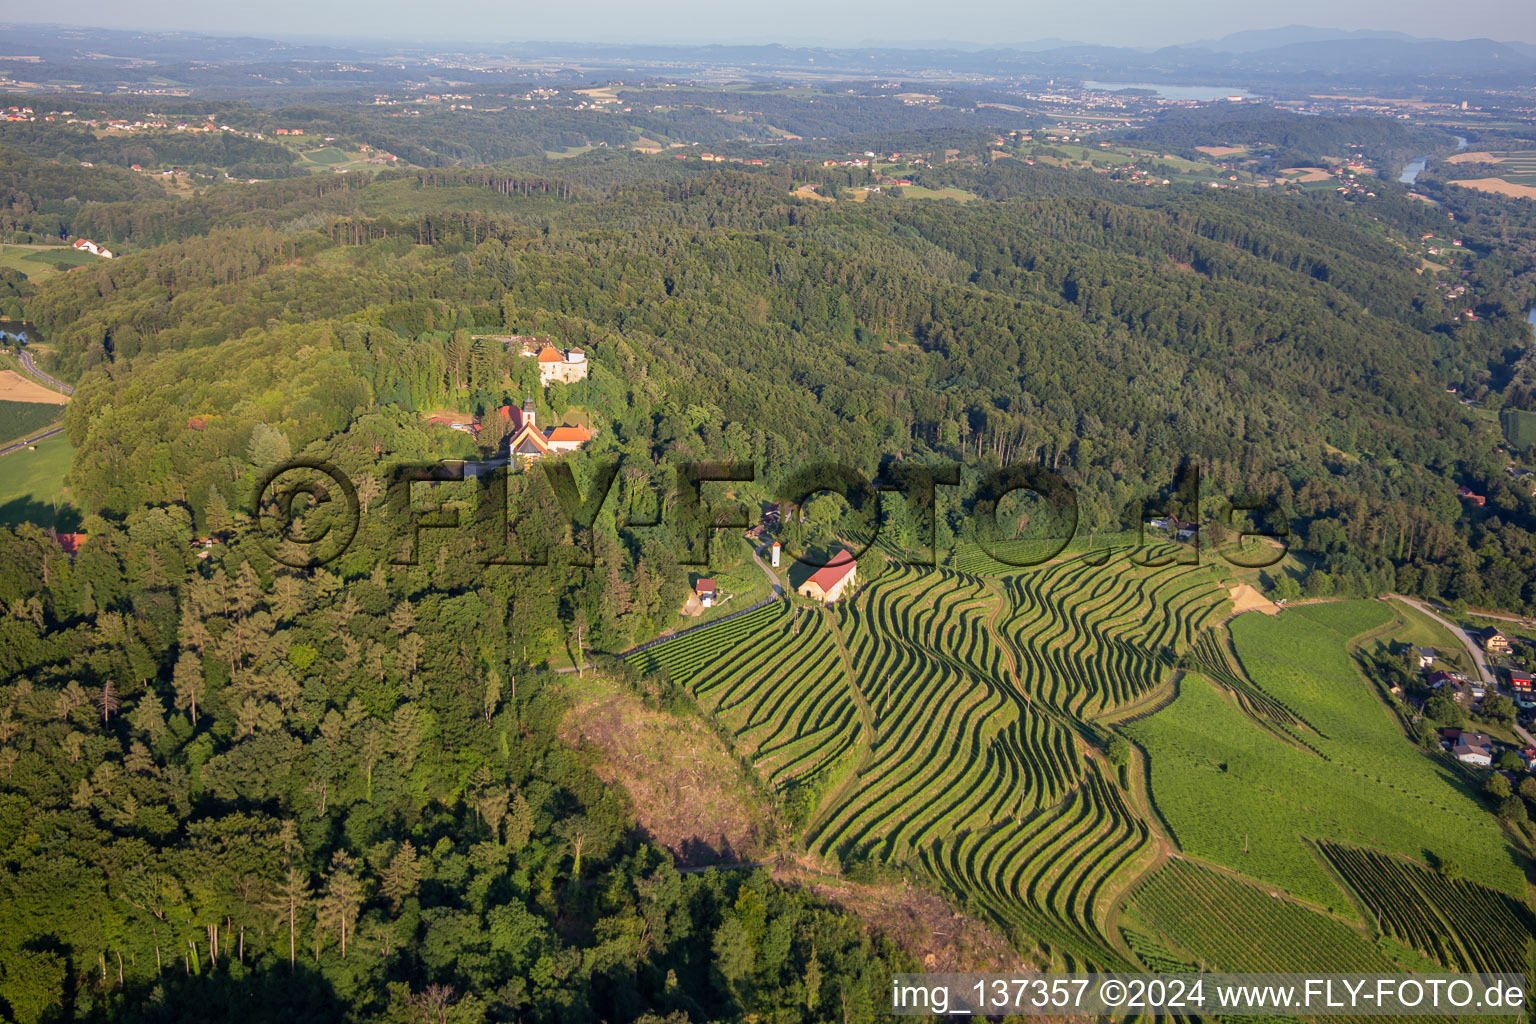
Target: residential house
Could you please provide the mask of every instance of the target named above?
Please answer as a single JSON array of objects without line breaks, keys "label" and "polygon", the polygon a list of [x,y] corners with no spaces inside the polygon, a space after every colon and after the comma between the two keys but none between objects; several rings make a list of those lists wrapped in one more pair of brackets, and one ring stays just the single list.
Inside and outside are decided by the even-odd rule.
[{"label": "residential house", "polygon": [[1426,682],[1431,690],[1439,690],[1449,685],[1453,691],[1460,689],[1460,683],[1453,674],[1444,670],[1437,670],[1427,677]]},{"label": "residential house", "polygon": [[1437,659],[1437,651],[1431,647],[1415,647],[1414,651],[1418,661],[1418,665],[1421,669],[1433,667]]},{"label": "residential house", "polygon": [[1473,637],[1482,645],[1486,652],[1493,654],[1510,654],[1511,646],[1508,637],[1494,627],[1487,627],[1472,633]]},{"label": "residential house", "polygon": [[702,607],[708,608],[712,607],[716,599],[717,589],[715,579],[700,579],[695,582],[695,594]]},{"label": "residential house", "polygon": [[1463,485],[1458,488],[1458,496],[1462,499],[1468,501],[1477,507],[1481,508],[1485,506],[1486,502],[1485,496],[1473,492],[1470,488]]},{"label": "residential house", "polygon": [[1529,698],[1533,691],[1533,674],[1527,671],[1511,671],[1509,678],[1509,685],[1512,692],[1518,697]]},{"label": "residential house", "polygon": [[88,239],[77,239],[73,244],[73,248],[79,251],[84,251],[107,259],[111,259],[115,258],[114,254],[109,250]]},{"label": "residential house", "polygon": [[75,555],[87,539],[89,535],[82,533],[55,533],[55,539],[63,552],[71,556]]},{"label": "residential house", "polygon": [[834,554],[829,564],[819,569],[798,588],[797,592],[803,596],[829,604],[839,599],[856,583],[857,562],[852,553],[844,548]]},{"label": "residential house", "polygon": [[1455,733],[1455,737],[1447,736],[1451,743],[1451,754],[1461,762],[1481,767],[1491,767],[1493,758],[1492,741],[1487,734],[1469,732],[1458,730],[1446,730],[1446,733]]}]

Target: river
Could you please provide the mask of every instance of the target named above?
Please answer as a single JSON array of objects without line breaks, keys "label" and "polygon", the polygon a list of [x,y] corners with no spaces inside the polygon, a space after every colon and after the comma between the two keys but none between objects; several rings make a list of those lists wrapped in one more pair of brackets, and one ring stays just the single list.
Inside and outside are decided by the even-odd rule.
[{"label": "river", "polygon": [[[1399,178],[1399,183],[1415,184],[1417,176],[1426,168],[1428,158],[1428,154],[1417,157],[1406,165]],[[1457,150],[1466,150],[1469,141],[1463,136],[1455,136]]]}]

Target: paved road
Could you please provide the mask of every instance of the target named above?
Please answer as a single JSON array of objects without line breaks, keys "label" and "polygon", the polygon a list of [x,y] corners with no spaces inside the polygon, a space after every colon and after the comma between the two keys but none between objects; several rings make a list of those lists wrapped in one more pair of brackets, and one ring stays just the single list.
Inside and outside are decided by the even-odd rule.
[{"label": "paved road", "polygon": [[[1497,684],[1497,677],[1490,669],[1482,651],[1460,627],[1440,615],[1424,601],[1397,594],[1387,594],[1388,598],[1399,600],[1423,613],[1444,627],[1461,641],[1477,667],[1481,679],[1496,692]],[[1512,728],[1526,743],[1536,745],[1536,737],[1516,723]]]},{"label": "paved road", "polygon": [[0,457],[23,449],[39,441],[63,432],[64,427],[57,427],[25,440],[20,441],[0,449]]},{"label": "paved road", "polygon": [[45,383],[60,390],[67,395],[74,394],[74,388],[52,377],[37,367],[30,353],[23,349],[19,351],[19,359],[22,366],[28,373]]},{"label": "paved road", "polygon": [[1426,602],[1399,594],[1389,594],[1385,597],[1401,601],[1421,612],[1445,628],[1461,641],[1477,668],[1481,680],[1485,682],[1496,682],[1496,678],[1489,668],[1484,654],[1465,632],[1462,628],[1439,614]]},{"label": "paved road", "polygon": [[769,547],[769,543],[764,543],[754,550],[752,556],[754,561],[769,579],[774,596],[782,597],[784,593],[783,589],[779,582],[777,577],[769,566],[765,564],[760,556]]}]

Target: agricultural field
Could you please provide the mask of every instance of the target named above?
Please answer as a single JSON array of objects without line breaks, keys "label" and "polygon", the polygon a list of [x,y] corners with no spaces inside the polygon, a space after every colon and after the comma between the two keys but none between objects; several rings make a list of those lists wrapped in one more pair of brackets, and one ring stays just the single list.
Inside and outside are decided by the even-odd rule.
[{"label": "agricultural field", "polygon": [[978,198],[974,193],[954,187],[947,187],[935,189],[917,185],[899,187],[898,193],[901,198],[916,199],[950,199],[967,202]]},{"label": "agricultural field", "polygon": [[1503,892],[1405,860],[1354,847],[1323,843],[1318,848],[1361,901],[1382,933],[1452,971],[1488,973],[1518,973],[1532,970],[1532,936],[1536,934],[1536,918],[1527,905]]},{"label": "agricultural field", "polygon": [[[867,861],[903,867],[999,925],[1032,963],[1052,969],[1133,969],[1178,964],[1245,970],[1413,970],[1510,963],[1526,949],[1522,879],[1499,828],[1454,771],[1414,746],[1353,659],[1353,646],[1402,639],[1446,647],[1443,630],[1388,603],[1361,601],[1299,605],[1273,615],[1233,615],[1224,566],[1187,564],[1186,546],[1115,547],[1110,558],[1098,543],[1033,568],[1006,567],[975,546],[959,546],[942,568],[921,568],[870,557],[854,595],[828,608],[793,598],[661,642],[629,657],[635,668],[663,672],[694,695],[777,802],[807,862],[835,866]],[[1436,945],[1425,938],[1435,908],[1410,921],[1390,900],[1405,876],[1437,907],[1473,906],[1477,923]],[[1477,885],[1443,882],[1424,862],[1457,861]],[[1128,764],[1110,762],[1111,729],[1136,741]]]},{"label": "agricultural field", "polygon": [[829,864],[869,860],[905,865],[965,899],[975,899],[995,922],[1034,938],[1036,962],[1063,965],[1132,963],[1110,943],[1112,907],[1155,856],[1152,825],[1122,776],[1094,753],[1095,720],[1153,708],[1173,695],[1174,661],[1230,607],[1213,573],[1203,567],[1169,564],[1149,568],[1122,558],[1101,567],[1075,554],[1010,576],[867,562],[870,578],[849,598],[827,609],[794,598],[657,644],[628,658],[639,669],[664,672],[712,712],[771,791],[780,795],[806,855]]},{"label": "agricultural field", "polygon": [[297,151],[298,166],[305,170],[315,172],[327,172],[376,171],[386,167],[400,167],[409,166],[403,162],[373,163],[378,153],[357,149],[344,149],[339,146],[330,145],[315,149]]},{"label": "agricultural field", "polygon": [[1169,861],[1136,890],[1129,902],[1129,917],[1150,929],[1190,962],[1224,972],[1330,972],[1390,973],[1401,970],[1362,931],[1341,920],[1315,912],[1288,899],[1282,893],[1182,859]]},{"label": "agricultural field", "polygon": [[[1185,678],[1178,700],[1165,710],[1128,727],[1127,732],[1150,756],[1154,799],[1183,850],[1281,888],[1299,898],[1347,917],[1357,913],[1313,851],[1307,837],[1378,847],[1411,858],[1422,858],[1428,845],[1436,856],[1455,858],[1484,883],[1509,893],[1522,892],[1523,882],[1496,823],[1451,771],[1407,741],[1396,718],[1352,662],[1349,640],[1390,623],[1393,610],[1379,602],[1357,601],[1299,606],[1275,618],[1248,614],[1233,621],[1231,633],[1235,659],[1227,668],[1244,679],[1247,691],[1238,690],[1203,658],[1200,674]],[[1251,705],[1254,690],[1274,703],[1257,708]]]},{"label": "agricultural field", "polygon": [[32,436],[62,419],[63,407],[58,404],[0,400],[0,445]]}]

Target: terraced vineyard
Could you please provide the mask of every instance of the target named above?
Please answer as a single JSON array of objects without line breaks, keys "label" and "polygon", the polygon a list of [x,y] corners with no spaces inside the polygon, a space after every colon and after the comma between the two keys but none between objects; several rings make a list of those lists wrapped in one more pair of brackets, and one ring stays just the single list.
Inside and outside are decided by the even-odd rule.
[{"label": "terraced vineyard", "polygon": [[[769,786],[793,804],[802,852],[829,867],[871,858],[922,874],[1004,928],[1038,964],[1058,968],[1134,969],[1179,963],[1237,970],[1419,970],[1431,961],[1476,966],[1507,963],[1523,948],[1514,935],[1530,922],[1496,826],[1407,739],[1349,657],[1346,644],[1390,617],[1375,602],[1346,602],[1288,610],[1280,620],[1251,614],[1222,625],[1231,605],[1214,572],[1165,558],[1131,558],[1076,555],[1034,569],[996,573],[996,563],[958,558],[946,568],[918,568],[867,558],[854,594],[830,608],[791,599],[676,637],[631,655],[634,665],[667,673],[715,715]],[[1340,845],[1366,843],[1411,856],[1427,841],[1426,827],[1438,837],[1489,886],[1453,886],[1400,860]],[[1459,902],[1492,930],[1434,943],[1429,933]],[[1110,766],[1105,747],[1111,728],[1120,728],[1146,752],[1123,770]],[[1402,906],[1409,888],[1427,904],[1415,917]],[[1330,871],[1317,854],[1319,838],[1340,858]],[[1340,887],[1334,872],[1349,878],[1357,899]]]},{"label": "terraced vineyard", "polygon": [[935,837],[1022,815],[1060,801],[1079,773],[1076,755],[1065,729],[1028,709],[1007,681],[1009,658],[987,625],[1001,612],[1000,595],[978,580],[943,570],[892,569],[834,612],[855,675],[853,683],[870,705],[875,729],[869,756],[858,770],[857,785],[826,806],[807,831],[808,849],[822,856],[872,852],[883,859],[908,861]]},{"label": "terraced vineyard", "polygon": [[1381,931],[1451,970],[1486,973],[1520,973],[1532,970],[1536,918],[1527,906],[1505,894],[1467,880],[1447,878],[1420,865],[1374,851],[1323,842],[1319,848],[1371,912]]},{"label": "terraced vineyard", "polygon": [[1095,567],[1085,558],[1076,558],[1003,579],[1011,609],[999,627],[1017,658],[1019,685],[1035,698],[1074,718],[1089,720],[1111,711],[1121,711],[1156,698],[1169,684],[1174,662],[1202,630],[1217,622],[1227,603],[1207,569],[1178,565],[1147,569],[1122,563],[1120,567]]},{"label": "terraced vineyard", "polygon": [[1171,942],[1188,959],[1207,969],[1230,972],[1356,972],[1393,973],[1394,965],[1363,933],[1345,923],[1296,904],[1272,888],[1258,886],[1185,860],[1171,860],[1136,889],[1129,903],[1129,916]]},{"label": "terraced vineyard", "polygon": [[923,855],[923,866],[955,891],[969,894],[1016,936],[1026,936],[1035,943],[1037,959],[1066,968],[1127,967],[1127,961],[1106,948],[1105,936],[1110,934],[1107,913],[1114,899],[1152,859],[1150,830],[1128,803],[1124,791],[1098,771],[1090,771],[1079,788],[1060,805],[1029,819],[1003,823],[965,833],[952,842],[933,844]]}]

